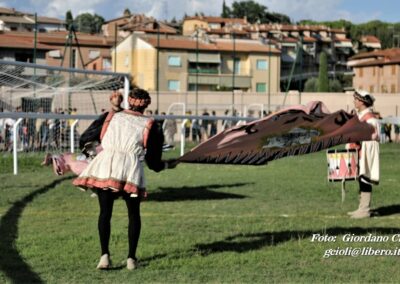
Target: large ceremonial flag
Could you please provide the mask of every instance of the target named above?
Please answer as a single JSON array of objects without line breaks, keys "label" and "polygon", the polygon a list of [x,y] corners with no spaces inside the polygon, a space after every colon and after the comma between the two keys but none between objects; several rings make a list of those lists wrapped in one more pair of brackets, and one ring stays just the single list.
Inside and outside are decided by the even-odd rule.
[{"label": "large ceremonial flag", "polygon": [[312,102],[305,106],[296,106],[287,108],[261,119],[246,124],[233,127],[220,133],[199,145],[178,159],[179,162],[196,163],[207,163],[228,164],[263,165],[269,161],[285,157],[316,152],[341,144],[371,140],[374,129],[371,125],[359,121],[358,117],[341,110],[330,114],[323,102]]}]

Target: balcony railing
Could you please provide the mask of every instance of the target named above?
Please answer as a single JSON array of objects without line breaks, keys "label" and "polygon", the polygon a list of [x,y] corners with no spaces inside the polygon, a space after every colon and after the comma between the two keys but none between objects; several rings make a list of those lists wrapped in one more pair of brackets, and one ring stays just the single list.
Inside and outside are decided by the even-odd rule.
[{"label": "balcony railing", "polygon": [[[219,70],[217,69],[198,69],[198,73],[201,74],[218,74],[219,72]],[[190,68],[189,67],[188,72],[191,74],[196,74],[196,68]]]},{"label": "balcony railing", "polygon": [[[232,75],[233,74],[218,74],[216,77],[215,75],[199,74],[196,79],[196,77],[193,73],[189,73],[188,82],[188,83],[192,84],[199,83],[197,84],[216,85],[228,87],[232,87],[233,80]],[[235,75],[235,79],[234,81],[235,87],[246,88],[251,88],[251,77],[249,76],[239,75]]]}]

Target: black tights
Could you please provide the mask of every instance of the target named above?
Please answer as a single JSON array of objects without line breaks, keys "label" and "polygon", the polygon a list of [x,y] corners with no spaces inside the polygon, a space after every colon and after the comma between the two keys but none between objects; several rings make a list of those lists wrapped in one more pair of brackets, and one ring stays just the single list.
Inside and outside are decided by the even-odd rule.
[{"label": "black tights", "polygon": [[140,234],[141,227],[140,208],[140,197],[132,198],[129,194],[124,192],[120,193],[116,193],[109,190],[105,190],[99,189],[97,192],[99,201],[100,211],[98,222],[98,227],[101,247],[102,255],[106,254],[110,255],[109,248],[109,243],[111,228],[111,220],[113,208],[114,200],[120,196],[122,196],[125,201],[128,211],[128,216],[129,222],[128,229],[129,251],[128,258],[136,259],[136,250]]},{"label": "black tights", "polygon": [[362,192],[372,192],[372,185],[362,181],[363,180],[359,179],[359,190],[360,194]]}]

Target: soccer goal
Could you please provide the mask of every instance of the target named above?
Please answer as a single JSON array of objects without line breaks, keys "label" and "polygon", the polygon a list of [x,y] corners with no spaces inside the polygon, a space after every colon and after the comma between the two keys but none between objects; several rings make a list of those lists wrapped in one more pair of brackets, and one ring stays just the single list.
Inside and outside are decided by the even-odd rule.
[{"label": "soccer goal", "polygon": [[57,113],[61,111],[75,112],[83,114],[100,114],[102,110],[109,108],[108,99],[111,90],[119,89],[129,87],[129,74],[121,73],[107,72],[55,67],[20,62],[0,60],[0,106],[5,111],[39,112],[48,113],[52,112]]},{"label": "soccer goal", "polygon": [[99,115],[110,108],[109,97],[112,90],[123,89],[124,101],[124,106],[127,107],[127,99],[129,91],[129,84],[130,78],[129,74],[54,67],[28,63],[0,60],[0,151],[8,151],[14,153],[14,174],[17,170],[17,152],[48,151],[52,152],[67,151],[74,152],[80,133]]}]

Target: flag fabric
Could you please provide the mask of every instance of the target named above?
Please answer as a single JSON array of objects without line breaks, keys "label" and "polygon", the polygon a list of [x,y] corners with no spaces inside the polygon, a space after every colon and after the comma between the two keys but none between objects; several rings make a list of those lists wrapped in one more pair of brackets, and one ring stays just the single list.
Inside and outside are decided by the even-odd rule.
[{"label": "flag fabric", "polygon": [[340,110],[331,114],[322,102],[311,102],[305,106],[301,105],[285,108],[262,119],[242,125],[235,126],[220,133],[199,145],[178,159],[179,162],[194,163],[228,164],[251,165],[263,165],[270,161],[285,157],[311,153],[323,150],[341,144],[370,140],[375,129],[365,122],[360,122],[357,116]]}]

